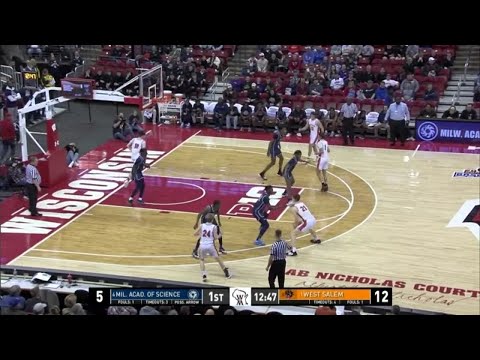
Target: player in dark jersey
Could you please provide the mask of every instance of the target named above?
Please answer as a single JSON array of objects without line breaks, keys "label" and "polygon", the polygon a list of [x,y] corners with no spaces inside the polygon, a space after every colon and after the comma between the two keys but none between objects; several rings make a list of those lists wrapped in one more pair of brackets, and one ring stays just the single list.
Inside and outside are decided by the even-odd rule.
[{"label": "player in dark jersey", "polygon": [[[221,203],[220,200],[215,200],[212,204],[207,206],[204,210],[197,215],[196,223],[193,227],[195,231],[199,225],[199,220],[202,224],[207,222],[206,221],[207,214],[213,214],[214,218],[213,219],[212,224],[217,226],[218,234],[219,235],[218,239],[220,247],[219,249],[219,253],[223,254],[227,253],[223,246],[223,241],[222,234],[220,230],[221,225],[220,216],[219,212]],[[197,241],[195,248],[192,253],[193,258],[199,258],[198,254],[198,250],[200,243],[200,237]]]},{"label": "player in dark jersey", "polygon": [[258,201],[254,204],[253,209],[253,215],[261,224],[258,236],[254,243],[255,245],[264,247],[265,243],[262,239],[262,237],[268,229],[270,225],[267,220],[269,210],[273,210],[277,208],[270,205],[270,195],[274,193],[272,185],[266,186],[262,195]]},{"label": "player in dark jersey", "polygon": [[270,141],[267,152],[267,156],[270,157],[271,161],[261,173],[259,173],[260,177],[264,180],[268,180],[265,177],[266,172],[276,164],[276,158],[279,157],[279,169],[277,173],[280,176],[282,176],[282,168],[284,160],[283,155],[281,151],[281,145],[280,143],[285,129],[280,130],[275,130],[273,134],[273,139]]},{"label": "player in dark jersey", "polygon": [[283,171],[283,176],[285,180],[286,184],[286,189],[283,195],[288,197],[289,200],[291,200],[291,187],[295,184],[295,180],[293,176],[293,171],[299,161],[300,162],[308,163],[309,162],[301,159],[302,153],[300,150],[296,150],[293,157],[288,161]]},{"label": "player in dark jersey", "polygon": [[128,200],[129,204],[133,204],[133,200],[137,193],[139,193],[138,202],[143,204],[143,197],[145,186],[143,171],[146,168],[151,168],[146,163],[147,150],[145,148],[141,148],[139,157],[136,160],[132,168],[131,177],[135,182],[135,188],[131,194]]}]

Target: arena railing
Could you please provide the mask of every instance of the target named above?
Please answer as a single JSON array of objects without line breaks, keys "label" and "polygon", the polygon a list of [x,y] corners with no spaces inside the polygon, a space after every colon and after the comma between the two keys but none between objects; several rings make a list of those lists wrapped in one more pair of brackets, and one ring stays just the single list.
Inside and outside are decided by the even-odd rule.
[{"label": "arena railing", "polygon": [[466,61],[464,65],[464,71],[462,77],[458,81],[457,85],[457,89],[452,99],[452,106],[456,105],[460,96],[461,88],[463,86],[466,84],[467,72],[469,67],[469,63],[473,48],[473,46],[470,46]]}]

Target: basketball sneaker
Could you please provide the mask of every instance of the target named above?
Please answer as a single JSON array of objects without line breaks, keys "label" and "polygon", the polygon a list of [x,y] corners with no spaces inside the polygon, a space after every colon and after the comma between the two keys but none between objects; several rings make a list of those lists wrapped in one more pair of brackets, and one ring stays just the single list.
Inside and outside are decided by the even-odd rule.
[{"label": "basketball sneaker", "polygon": [[198,253],[194,250],[192,252],[192,257],[196,259],[199,259],[199,257]]},{"label": "basketball sneaker", "polygon": [[133,203],[133,198],[130,197],[128,200],[129,204],[132,205]]},{"label": "basketball sneaker", "polygon": [[227,255],[227,251],[222,247],[220,247],[219,250],[220,253],[225,255],[226,253]]},{"label": "basketball sneaker", "polygon": [[223,270],[226,278],[229,279],[233,276],[231,275],[228,268],[226,268]]},{"label": "basketball sneaker", "polygon": [[321,240],[319,239],[311,239],[310,242],[314,244],[321,244]]},{"label": "basketball sneaker", "polygon": [[282,176],[283,176],[283,175],[282,171],[278,171],[277,174],[277,175]]},{"label": "basketball sneaker", "polygon": [[258,239],[253,243],[257,246],[264,246],[265,244],[263,240],[259,239]]},{"label": "basketball sneaker", "polygon": [[139,202],[137,203],[143,204],[144,202],[145,201],[141,198],[140,198],[136,200]]},{"label": "basketball sneaker", "polygon": [[259,176],[263,179],[261,180],[265,180],[264,181],[268,179],[266,177],[265,179],[265,174],[264,173],[260,173]]},{"label": "basketball sneaker", "polygon": [[202,277],[202,281],[205,282],[207,282],[207,275],[203,275]]},{"label": "basketball sneaker", "polygon": [[289,256],[297,256],[298,255],[296,251],[290,251],[286,254]]}]

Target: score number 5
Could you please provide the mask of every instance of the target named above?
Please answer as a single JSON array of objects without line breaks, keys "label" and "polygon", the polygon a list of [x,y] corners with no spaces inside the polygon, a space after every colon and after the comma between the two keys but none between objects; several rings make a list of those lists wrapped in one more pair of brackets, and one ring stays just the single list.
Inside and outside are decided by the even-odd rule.
[{"label": "score number 5", "polygon": [[96,300],[98,303],[102,303],[104,298],[103,295],[103,290],[97,290],[96,293]]}]

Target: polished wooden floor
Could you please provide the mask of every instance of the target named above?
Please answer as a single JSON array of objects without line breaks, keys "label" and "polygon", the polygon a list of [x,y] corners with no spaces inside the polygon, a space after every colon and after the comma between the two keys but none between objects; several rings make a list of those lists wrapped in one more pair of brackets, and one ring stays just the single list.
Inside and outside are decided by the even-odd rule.
[{"label": "polished wooden floor", "polygon": [[[404,306],[460,314],[480,314],[479,273],[479,240],[467,227],[446,227],[466,201],[479,198],[479,178],[451,178],[454,171],[478,166],[479,155],[434,153],[430,152],[342,147],[333,146],[331,155],[333,165],[330,171],[330,193],[321,193],[313,166],[298,165],[295,171],[296,187],[302,189],[302,197],[319,220],[316,230],[325,243],[311,247],[308,235],[299,240],[299,257],[288,258],[286,286],[299,287],[394,285],[395,303]],[[196,214],[188,211],[161,212],[157,210],[105,205],[97,206],[37,247],[15,261],[19,265],[52,268],[66,268],[83,271],[197,282],[200,278],[198,263],[190,256],[195,240],[192,229]],[[261,141],[195,136],[185,143],[147,172],[151,176],[162,176],[255,184],[263,183],[257,175],[268,160],[265,154],[267,142]],[[258,231],[258,223],[251,219],[225,215],[223,222],[225,246],[230,253],[223,257],[235,276],[229,280],[224,279],[216,264],[207,265],[211,282],[228,286],[267,286],[265,268],[269,247],[256,248],[252,243]],[[288,233],[291,228],[291,215],[287,213],[276,221],[271,221],[271,228],[264,239],[269,243],[273,241],[272,229],[279,228]],[[282,146],[287,159],[298,148],[306,154],[306,145],[287,142]],[[265,184],[285,185],[272,168]]]}]

